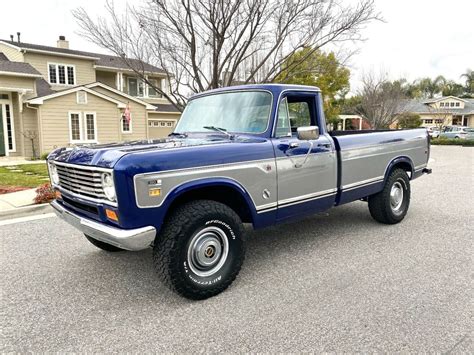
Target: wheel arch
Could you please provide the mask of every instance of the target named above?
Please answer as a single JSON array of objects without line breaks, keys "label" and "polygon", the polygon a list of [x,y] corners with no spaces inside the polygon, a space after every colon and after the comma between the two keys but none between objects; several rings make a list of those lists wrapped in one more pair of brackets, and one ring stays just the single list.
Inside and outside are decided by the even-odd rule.
[{"label": "wheel arch", "polygon": [[239,216],[244,223],[254,223],[256,215],[257,215],[255,205],[248,191],[237,181],[229,178],[221,177],[222,178],[206,178],[189,181],[174,188],[170,193],[165,201],[166,209],[166,213],[164,219],[177,207],[187,202],[198,199],[211,200],[223,203],[233,209]]},{"label": "wheel arch", "polygon": [[391,160],[387,167],[385,171],[384,178],[384,183],[386,182],[389,176],[392,171],[398,168],[400,168],[404,170],[408,173],[409,173],[410,181],[413,177],[414,171],[414,166],[413,162],[410,157],[406,156],[400,156]]}]

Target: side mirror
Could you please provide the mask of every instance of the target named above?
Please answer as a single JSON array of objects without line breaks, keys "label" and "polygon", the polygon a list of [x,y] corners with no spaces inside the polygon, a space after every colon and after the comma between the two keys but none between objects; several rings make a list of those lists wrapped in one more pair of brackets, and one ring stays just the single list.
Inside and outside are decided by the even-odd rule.
[{"label": "side mirror", "polygon": [[297,138],[300,140],[315,140],[319,138],[319,127],[317,126],[305,126],[303,127],[298,127],[297,130]]}]

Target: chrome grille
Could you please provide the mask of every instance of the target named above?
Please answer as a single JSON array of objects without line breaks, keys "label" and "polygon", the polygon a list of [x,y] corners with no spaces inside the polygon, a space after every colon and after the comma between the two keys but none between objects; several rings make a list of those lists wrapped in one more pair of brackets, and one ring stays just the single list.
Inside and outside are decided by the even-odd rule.
[{"label": "chrome grille", "polygon": [[69,166],[56,164],[56,168],[59,176],[59,186],[64,189],[71,192],[85,197],[99,200],[107,200],[102,188],[101,179],[101,172],[68,165]]}]

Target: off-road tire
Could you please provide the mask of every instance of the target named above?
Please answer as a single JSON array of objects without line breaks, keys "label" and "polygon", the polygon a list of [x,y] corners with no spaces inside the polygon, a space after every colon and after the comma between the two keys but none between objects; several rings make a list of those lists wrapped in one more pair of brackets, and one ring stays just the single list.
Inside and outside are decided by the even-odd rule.
[{"label": "off-road tire", "polygon": [[[185,204],[179,207],[167,218],[161,231],[157,236],[153,248],[153,262],[156,270],[166,285],[174,291],[187,298],[195,300],[205,299],[218,294],[228,288],[238,275],[245,256],[245,240],[243,227],[240,217],[229,207],[219,202],[206,200],[197,200]],[[189,253],[192,248],[193,242],[206,228],[221,228],[228,242],[227,248],[228,252],[220,269],[210,276],[200,276],[194,272],[189,259]]]},{"label": "off-road tire", "polygon": [[92,244],[98,248],[108,252],[118,252],[123,251],[125,250],[120,248],[104,242],[100,241],[88,236],[89,235],[85,235],[86,239]]},{"label": "off-road tire", "polygon": [[[406,172],[402,169],[395,169],[389,175],[382,191],[376,194],[369,196],[368,201],[368,205],[371,216],[378,222],[386,224],[396,224],[403,220],[409,208],[411,191],[409,178]],[[395,213],[391,205],[391,195],[392,186],[397,183],[403,187],[403,201],[398,213]]]}]

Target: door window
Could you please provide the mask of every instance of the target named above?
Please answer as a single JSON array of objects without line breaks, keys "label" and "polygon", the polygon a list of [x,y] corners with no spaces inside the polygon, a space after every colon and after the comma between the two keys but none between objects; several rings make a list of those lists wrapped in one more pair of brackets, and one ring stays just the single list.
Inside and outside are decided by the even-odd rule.
[{"label": "door window", "polygon": [[279,105],[277,123],[276,133],[276,137],[284,137],[291,136],[291,128],[288,110],[288,103],[286,98],[285,98],[280,101]]}]

